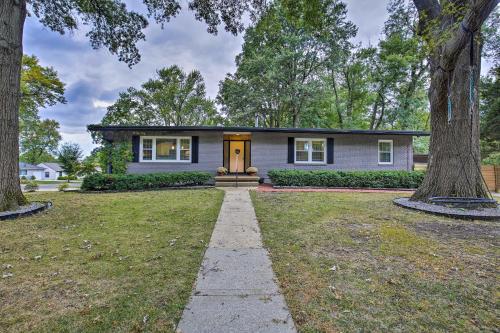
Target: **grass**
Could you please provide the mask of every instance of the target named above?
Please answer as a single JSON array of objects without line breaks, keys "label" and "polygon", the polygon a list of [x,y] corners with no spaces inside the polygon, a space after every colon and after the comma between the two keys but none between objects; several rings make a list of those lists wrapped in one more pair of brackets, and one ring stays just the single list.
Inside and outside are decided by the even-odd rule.
[{"label": "grass", "polygon": [[469,222],[436,217],[399,208],[392,204],[393,194],[343,193],[273,193],[253,192],[252,196],[263,235],[264,244],[270,251],[274,269],[296,324],[300,332],[385,332],[389,331],[410,332],[442,332],[457,331],[466,332],[497,331],[500,324],[498,269],[500,227],[493,222]]},{"label": "grass", "polygon": [[103,194],[51,193],[35,193],[28,196],[32,200],[53,200],[54,208],[45,213],[21,219],[0,222],[0,267],[2,276],[14,274],[0,279],[0,332],[111,332],[150,331],[173,332],[188,299],[222,202],[222,191],[212,189]]}]

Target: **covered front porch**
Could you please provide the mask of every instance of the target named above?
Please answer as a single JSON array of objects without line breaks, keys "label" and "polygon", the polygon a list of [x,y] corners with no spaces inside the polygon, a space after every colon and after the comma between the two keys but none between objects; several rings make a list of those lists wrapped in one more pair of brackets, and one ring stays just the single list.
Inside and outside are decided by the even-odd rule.
[{"label": "covered front porch", "polygon": [[251,132],[224,132],[223,137],[223,167],[227,169],[230,175],[239,174],[243,175],[250,166],[252,166],[251,161]]},{"label": "covered front porch", "polygon": [[251,139],[252,137],[250,132],[224,132],[223,137],[223,166],[228,172],[228,174],[215,176],[215,182],[216,186],[223,187],[233,187],[237,186],[246,187],[251,187],[258,186],[260,177],[254,174],[248,175],[245,171],[252,165],[251,158]]}]

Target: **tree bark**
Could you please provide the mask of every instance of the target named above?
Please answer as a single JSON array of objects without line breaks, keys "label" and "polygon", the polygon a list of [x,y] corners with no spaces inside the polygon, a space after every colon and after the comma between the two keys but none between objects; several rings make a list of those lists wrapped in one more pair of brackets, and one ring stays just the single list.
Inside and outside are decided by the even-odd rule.
[{"label": "tree bark", "polygon": [[333,89],[335,98],[335,108],[338,116],[339,124],[339,128],[344,129],[343,120],[342,112],[340,108],[340,104],[335,77],[335,73],[331,69],[332,85]]},{"label": "tree bark", "polygon": [[374,129],[376,119],[376,115],[378,111],[378,96],[375,100],[375,101],[372,108],[372,112],[371,116],[369,129],[372,130]]},{"label": "tree bark", "polygon": [[20,78],[23,49],[22,44],[23,28],[26,15],[26,0],[1,0],[0,5],[0,118],[0,211],[14,209],[27,202],[21,191],[19,176],[19,113],[20,91]]},{"label": "tree bark", "polygon": [[[469,98],[469,82],[470,78],[469,57],[469,50],[467,46],[461,53],[453,71],[449,74],[451,78],[451,108],[452,112],[451,121],[448,123],[448,116],[447,79],[443,82],[433,79],[430,86],[429,95],[431,107],[431,133],[429,153],[429,163],[426,176],[423,183],[413,196],[414,199],[426,201],[429,197],[441,196],[464,197],[487,197],[487,191],[483,183],[480,171],[479,129],[478,94],[478,84],[480,69],[479,52],[475,52],[476,65],[474,69],[474,102],[471,109]],[[433,66],[430,73],[434,77],[439,74],[433,72],[442,70]]]},{"label": "tree bark", "polygon": [[374,128],[377,131],[382,124],[382,122],[384,117],[386,104],[384,95],[383,93],[379,93],[379,96],[381,107],[380,115]]},{"label": "tree bark", "polygon": [[[431,20],[438,20],[440,24],[434,25],[435,31],[430,31],[431,39],[435,41],[445,33],[450,33],[451,26],[458,21],[460,25],[445,42],[431,49],[429,58],[431,82],[428,94],[430,102],[431,132],[429,152],[429,163],[424,181],[412,197],[413,200],[427,201],[432,197],[438,196],[461,197],[487,197],[488,193],[481,176],[480,165],[478,84],[480,72],[481,52],[478,42],[481,25],[497,4],[499,0],[479,0],[470,5],[461,22],[447,15],[442,15],[438,0],[414,0],[420,16],[420,29],[429,29]],[[476,31],[474,41],[473,73],[471,73],[470,58],[470,35],[471,31]],[[452,117],[448,121],[448,92],[450,93]],[[474,99],[470,101],[470,85],[471,75],[473,80],[472,86]]]}]

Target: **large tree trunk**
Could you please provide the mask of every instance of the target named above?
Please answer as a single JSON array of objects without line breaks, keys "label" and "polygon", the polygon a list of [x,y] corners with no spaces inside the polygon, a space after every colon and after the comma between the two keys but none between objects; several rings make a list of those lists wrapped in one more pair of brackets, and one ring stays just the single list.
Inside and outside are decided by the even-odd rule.
[{"label": "large tree trunk", "polygon": [[[413,196],[414,199],[426,201],[429,197],[440,196],[467,197],[487,197],[487,191],[483,183],[480,171],[480,154],[478,86],[480,71],[480,52],[479,47],[475,48],[473,79],[473,88],[474,104],[470,104],[470,85],[469,44],[461,51],[453,71],[447,72],[437,66],[435,61],[431,68],[431,83],[429,91],[429,96],[431,111],[431,134],[428,171],[423,183]],[[450,77],[451,104],[452,116],[448,123],[448,81]]]},{"label": "large tree trunk", "polygon": [[16,208],[21,204],[25,204],[26,200],[22,193],[19,180],[19,113],[20,91],[20,78],[23,49],[22,44],[23,28],[26,15],[26,4],[24,0],[0,0],[0,7],[0,211]]},{"label": "large tree trunk", "polygon": [[[481,50],[478,46],[478,37],[482,25],[500,0],[453,1],[457,4],[462,4],[459,12],[450,13],[442,10],[439,0],[413,0],[419,13],[419,28],[430,49],[429,57],[431,80],[429,91],[431,122],[431,133],[428,170],[423,182],[411,199],[426,201],[431,197],[439,196],[462,197],[486,197],[488,193],[481,176],[480,165],[479,135],[478,86],[480,71]],[[475,32],[473,62],[473,79],[472,90],[474,98],[472,105],[470,99],[470,81],[471,77],[470,64],[471,32]],[[450,92],[452,117],[448,120],[448,91]]]}]

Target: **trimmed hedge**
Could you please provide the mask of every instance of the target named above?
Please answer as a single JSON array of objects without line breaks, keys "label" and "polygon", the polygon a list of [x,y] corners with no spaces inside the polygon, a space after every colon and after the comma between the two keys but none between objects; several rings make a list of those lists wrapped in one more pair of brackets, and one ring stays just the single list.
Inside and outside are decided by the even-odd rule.
[{"label": "trimmed hedge", "polygon": [[77,176],[71,175],[69,176],[61,176],[57,177],[57,180],[76,180],[78,179]]},{"label": "trimmed hedge", "polygon": [[423,180],[424,176],[424,172],[416,171],[344,171],[322,170],[307,171],[301,170],[274,169],[269,171],[268,174],[274,186],[288,186],[335,187],[362,188],[417,188]]},{"label": "trimmed hedge", "polygon": [[203,185],[207,184],[212,178],[211,174],[204,172],[170,172],[166,173],[138,174],[104,174],[98,173],[85,177],[80,188],[85,191],[118,191],[155,189],[173,187]]}]

